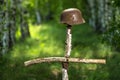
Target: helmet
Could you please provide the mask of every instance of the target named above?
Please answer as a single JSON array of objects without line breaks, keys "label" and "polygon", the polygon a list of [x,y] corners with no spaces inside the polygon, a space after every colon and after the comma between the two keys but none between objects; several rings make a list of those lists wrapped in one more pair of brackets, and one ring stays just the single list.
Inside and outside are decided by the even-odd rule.
[{"label": "helmet", "polygon": [[62,13],[60,18],[60,22],[68,25],[72,25],[85,23],[85,21],[82,17],[81,11],[75,8],[68,8],[70,9],[65,9]]}]

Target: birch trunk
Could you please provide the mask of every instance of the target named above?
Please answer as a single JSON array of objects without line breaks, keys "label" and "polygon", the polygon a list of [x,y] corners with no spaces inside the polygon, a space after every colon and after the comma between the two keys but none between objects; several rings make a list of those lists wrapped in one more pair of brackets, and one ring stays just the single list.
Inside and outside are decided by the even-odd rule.
[{"label": "birch trunk", "polygon": [[27,20],[26,17],[27,19],[26,15],[25,10],[22,6],[21,4],[21,0],[19,4],[20,5],[19,8],[21,12],[20,15],[20,23],[21,37],[22,41],[23,40],[28,37],[30,37],[29,27],[28,26]]},{"label": "birch trunk", "polygon": [[15,7],[16,9],[16,4],[15,0],[10,0],[10,8],[12,12],[11,12],[9,16],[11,19],[9,27],[9,48],[11,48],[15,43],[15,39],[16,25],[16,18],[15,20],[16,16],[16,12],[14,11],[16,11]]},{"label": "birch trunk", "polygon": [[40,24],[41,23],[41,19],[39,11],[36,11],[36,13],[37,23]]},{"label": "birch trunk", "polygon": [[109,14],[109,9],[108,2],[110,1],[106,0],[105,1],[105,26],[107,27],[108,26]]},{"label": "birch trunk", "polygon": [[88,3],[90,7],[90,11],[91,17],[89,19],[89,24],[95,29],[96,28],[95,24],[96,20],[95,22],[96,18],[95,13],[95,1],[93,0],[88,0]]},{"label": "birch trunk", "polygon": [[113,16],[115,11],[114,11],[113,7],[109,4],[110,2],[110,0],[105,0],[105,24],[106,28],[109,27],[109,23],[112,19],[113,21]]},{"label": "birch trunk", "polygon": [[64,69],[63,67],[62,72],[62,80],[69,80],[68,77],[68,73],[67,69]]},{"label": "birch trunk", "polygon": [[108,6],[109,0],[88,0],[88,4],[89,2],[91,16],[89,20],[90,24],[91,25],[92,25],[96,32],[104,32],[105,31],[107,26],[108,26],[109,19],[111,15],[111,13],[112,9],[111,11],[112,7],[111,9],[109,5]]},{"label": "birch trunk", "polygon": [[98,24],[95,25],[98,27],[98,31],[103,32],[105,28],[105,0],[97,0],[98,6],[98,19],[97,17],[98,21]]},{"label": "birch trunk", "polygon": [[1,8],[5,5],[1,4],[0,7],[0,11],[1,9],[0,14],[0,58],[2,54],[2,33],[3,29],[2,29],[4,25],[3,26],[4,20],[5,17],[3,17],[4,15],[4,10]]},{"label": "birch trunk", "polygon": [[35,6],[36,4],[35,8],[35,12],[38,25],[39,24],[41,23],[41,18],[40,14],[38,10],[38,0],[35,0]]},{"label": "birch trunk", "polygon": [[[68,58],[70,57],[72,44],[71,45],[72,39],[71,28],[72,26],[71,25],[67,25],[67,29],[66,38],[66,45],[65,49],[66,47],[65,57]],[[68,74],[68,70],[69,62],[62,62],[62,80],[69,80]],[[68,59],[67,58],[67,60],[68,60]]]},{"label": "birch trunk", "polygon": [[[28,37],[30,37],[30,32],[29,31],[28,24],[22,19],[24,18],[21,18],[21,22],[20,26],[21,32],[21,39],[23,40]],[[22,17],[23,17],[23,16],[22,15]]]},{"label": "birch trunk", "polygon": [[2,54],[4,54],[8,51],[9,41],[9,33],[8,29],[9,21],[9,14],[8,10],[9,4],[6,0],[6,5],[7,11],[5,13],[5,22],[3,26],[3,30],[2,43]]}]

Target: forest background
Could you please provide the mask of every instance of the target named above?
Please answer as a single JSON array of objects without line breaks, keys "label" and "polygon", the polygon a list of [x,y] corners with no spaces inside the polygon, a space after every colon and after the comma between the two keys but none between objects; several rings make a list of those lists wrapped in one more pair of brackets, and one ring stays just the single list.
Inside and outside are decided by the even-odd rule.
[{"label": "forest background", "polygon": [[71,63],[69,67],[69,74],[70,80],[79,80],[77,79],[84,80],[119,80],[120,78],[119,73],[120,75],[120,4],[119,0],[0,0],[0,80],[61,80],[61,65],[57,63],[51,64],[52,63],[46,64],[39,64],[28,67],[24,67],[24,61],[40,57],[57,56],[64,56],[64,49],[66,34],[65,36],[66,29],[65,25],[60,23],[60,17],[61,13],[64,9],[71,8],[77,8],[81,11],[86,23],[81,25],[77,25],[73,26],[72,32],[73,36],[71,57],[90,58],[99,58],[106,59],[107,63],[105,65],[95,64],[79,64]]}]

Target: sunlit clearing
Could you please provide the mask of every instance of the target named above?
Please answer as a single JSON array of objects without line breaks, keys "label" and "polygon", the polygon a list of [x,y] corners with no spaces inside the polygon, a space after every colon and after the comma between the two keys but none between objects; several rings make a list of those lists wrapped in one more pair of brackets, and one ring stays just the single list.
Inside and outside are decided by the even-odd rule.
[{"label": "sunlit clearing", "polygon": [[30,28],[29,26],[31,37],[37,39],[35,38],[39,39],[39,35],[38,34],[40,30],[41,26],[39,25],[34,26],[36,25],[33,26],[32,24],[29,24]]},{"label": "sunlit clearing", "polygon": [[[53,29],[51,29],[51,25],[44,24],[40,25],[35,25],[29,24],[30,28],[31,38],[26,39],[24,42],[16,44],[14,47],[14,52],[13,50],[12,54],[13,52],[12,57],[17,58],[17,57],[20,58],[22,56],[30,58],[44,57],[51,56],[62,56],[64,53],[64,46],[63,48],[64,44],[63,45],[62,41],[57,42],[59,41],[55,39],[58,38],[56,37],[60,38],[62,37],[56,36],[58,35],[53,33],[57,33],[59,32],[57,28],[56,27]],[[63,38],[62,40],[64,40]],[[55,37],[57,38],[54,38]]]}]

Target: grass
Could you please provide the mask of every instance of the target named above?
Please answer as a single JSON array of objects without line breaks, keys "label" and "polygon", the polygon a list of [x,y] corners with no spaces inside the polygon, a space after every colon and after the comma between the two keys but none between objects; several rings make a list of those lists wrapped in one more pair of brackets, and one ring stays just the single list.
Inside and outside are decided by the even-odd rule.
[{"label": "grass", "polygon": [[[24,66],[24,61],[40,57],[57,56],[64,56],[65,51],[64,49],[66,34],[65,35],[66,29],[65,25],[57,24],[50,22],[51,23],[47,23],[39,25],[35,25],[29,24],[30,28],[31,38],[26,39],[25,41],[18,41],[11,51],[2,57],[0,63],[0,80],[61,80],[61,64],[59,63],[45,63],[34,65],[27,67]],[[96,34],[90,26],[86,24],[82,24],[84,25],[78,25],[73,27],[72,30],[72,35],[73,33],[72,40],[72,50],[71,57],[88,58],[103,58],[107,60],[107,64],[106,65],[96,64],[70,63],[69,68],[69,80],[119,80],[120,78],[119,76],[120,72],[120,54],[117,52],[111,49],[111,47],[105,44],[101,43],[101,35]],[[17,35],[18,39],[20,35],[18,30],[16,37]]]}]

